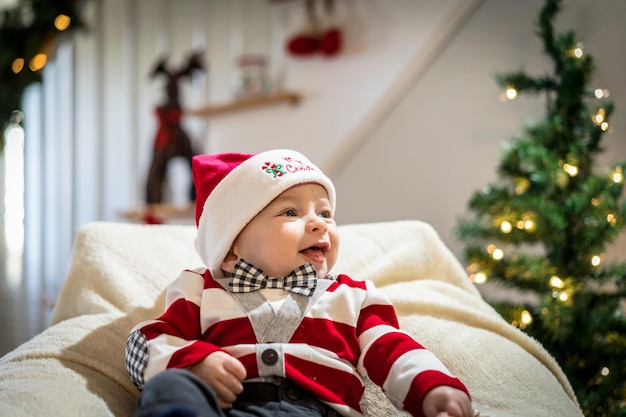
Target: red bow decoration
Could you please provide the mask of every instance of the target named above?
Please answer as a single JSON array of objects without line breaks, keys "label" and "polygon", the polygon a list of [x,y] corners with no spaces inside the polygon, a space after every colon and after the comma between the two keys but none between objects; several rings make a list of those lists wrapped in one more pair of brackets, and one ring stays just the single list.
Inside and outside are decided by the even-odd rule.
[{"label": "red bow decoration", "polygon": [[302,30],[287,40],[286,47],[287,51],[292,55],[301,57],[310,56],[316,53],[320,53],[326,56],[332,56],[336,55],[341,51],[343,44],[343,32],[338,23],[334,7],[334,0],[325,0],[325,7],[326,15],[324,20],[320,26],[316,16],[314,0],[306,0],[306,9],[307,21]]}]

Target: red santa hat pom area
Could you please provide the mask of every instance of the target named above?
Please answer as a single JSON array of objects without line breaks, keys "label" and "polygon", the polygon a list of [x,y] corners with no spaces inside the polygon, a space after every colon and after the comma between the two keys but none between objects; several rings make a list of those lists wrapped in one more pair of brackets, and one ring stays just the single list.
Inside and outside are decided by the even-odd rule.
[{"label": "red santa hat pom area", "polygon": [[215,276],[220,276],[221,264],[239,233],[259,212],[284,191],[296,185],[307,183],[318,183],[326,189],[333,211],[335,207],[335,190],[332,181],[316,166],[303,155],[293,150],[280,149],[254,154],[228,153],[212,155],[195,155],[192,160],[192,171],[196,192],[196,222],[198,229],[196,248],[203,262]]}]

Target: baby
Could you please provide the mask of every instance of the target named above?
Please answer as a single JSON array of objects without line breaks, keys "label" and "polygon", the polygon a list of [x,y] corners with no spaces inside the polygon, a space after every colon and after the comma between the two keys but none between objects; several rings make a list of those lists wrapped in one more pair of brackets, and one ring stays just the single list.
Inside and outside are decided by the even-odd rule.
[{"label": "baby", "polygon": [[138,324],[130,334],[126,349],[127,368],[135,385],[143,390],[136,412],[137,416],[267,417],[272,416],[362,416],[360,405],[366,376],[381,387],[394,406],[414,416],[439,417],[475,417],[468,390],[438,359],[399,327],[396,313],[388,298],[369,281],[360,281],[341,274],[331,273],[339,252],[339,236],[335,219],[335,188],[330,179],[303,155],[291,150],[273,150],[253,155],[233,153],[194,156],[193,174],[196,191],[197,250],[206,268],[184,271],[167,289],[165,312],[157,319]]}]

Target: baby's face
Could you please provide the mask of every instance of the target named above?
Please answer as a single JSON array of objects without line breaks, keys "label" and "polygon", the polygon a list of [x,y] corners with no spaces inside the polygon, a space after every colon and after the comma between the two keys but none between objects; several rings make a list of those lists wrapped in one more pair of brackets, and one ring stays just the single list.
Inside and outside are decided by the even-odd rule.
[{"label": "baby's face", "polygon": [[[233,244],[231,253],[238,259],[243,259],[261,269],[271,277],[283,277],[296,268],[308,262],[312,263],[317,271],[318,278],[324,278],[334,265],[338,256],[339,239],[336,224],[326,190],[321,185],[312,183],[295,186],[285,191],[260,212],[242,231]],[[222,268],[232,273],[233,262],[225,263]]]}]

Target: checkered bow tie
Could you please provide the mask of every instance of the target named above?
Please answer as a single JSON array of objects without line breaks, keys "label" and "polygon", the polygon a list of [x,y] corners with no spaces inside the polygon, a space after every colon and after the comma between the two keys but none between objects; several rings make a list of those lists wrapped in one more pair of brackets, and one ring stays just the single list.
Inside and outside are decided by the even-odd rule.
[{"label": "checkered bow tie", "polygon": [[317,272],[311,263],[307,263],[295,269],[288,275],[282,278],[271,278],[263,271],[248,263],[241,258],[236,264],[228,284],[232,292],[239,293],[252,292],[264,288],[271,288],[282,289],[307,296],[311,296],[316,288],[317,278]]}]

